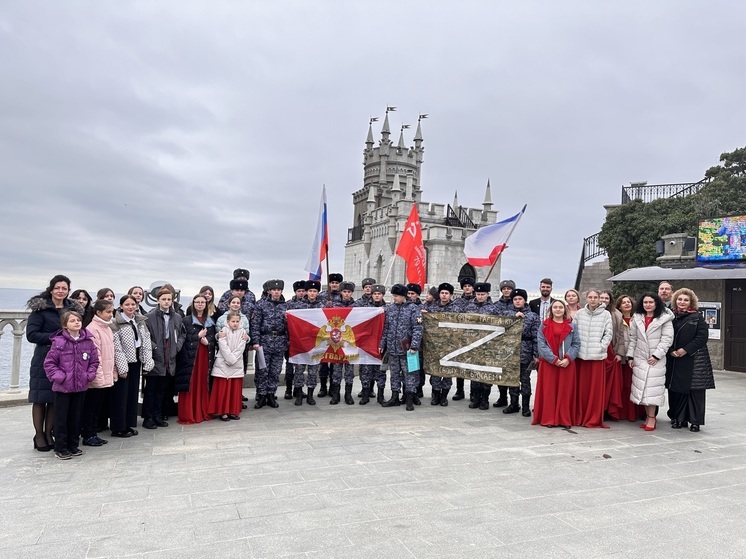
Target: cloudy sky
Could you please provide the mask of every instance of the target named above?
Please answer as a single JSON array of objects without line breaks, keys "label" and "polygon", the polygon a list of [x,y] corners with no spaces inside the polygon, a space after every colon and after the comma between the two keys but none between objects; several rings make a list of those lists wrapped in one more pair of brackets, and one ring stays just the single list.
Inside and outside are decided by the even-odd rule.
[{"label": "cloudy sky", "polygon": [[559,289],[573,284],[583,238],[600,230],[606,204],[619,202],[621,185],[640,180],[657,183],[699,180],[722,152],[746,145],[745,55],[742,30],[746,4],[735,2],[656,1],[598,2],[513,1],[407,2],[177,0],[152,2],[3,2],[0,11],[0,187],[3,195],[0,287],[41,288],[54,273],[67,273],[76,287],[116,289],[167,279],[189,294],[206,282],[222,291],[235,267],[249,267],[254,290],[267,278],[301,279],[315,229],[321,184],[328,186],[332,270],[342,270],[346,229],[352,225],[351,193],[362,186],[362,152],[370,116],[382,116],[387,104],[400,107],[390,118],[394,132],[424,112],[423,200],[449,203],[456,189],[463,205],[480,207],[488,177],[501,219],[529,205],[503,260],[503,275],[531,288],[549,274]]}]

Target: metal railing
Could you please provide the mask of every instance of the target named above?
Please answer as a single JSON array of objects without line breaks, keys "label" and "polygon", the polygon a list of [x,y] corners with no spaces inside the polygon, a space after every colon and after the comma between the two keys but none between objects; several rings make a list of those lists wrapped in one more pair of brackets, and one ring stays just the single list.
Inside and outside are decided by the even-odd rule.
[{"label": "metal railing", "polygon": [[657,199],[682,197],[697,193],[703,187],[709,182],[709,179],[704,179],[693,183],[678,183],[651,185],[644,183],[632,183],[631,185],[622,187],[621,203],[626,204],[634,200],[640,200],[646,203]]},{"label": "metal railing", "polygon": [[358,225],[348,229],[348,243],[350,242],[359,241],[363,239],[363,225]]},{"label": "metal railing", "polygon": [[469,216],[467,211],[460,205],[456,210],[449,204],[446,211],[445,225],[450,226],[468,228],[476,229],[477,227]]},{"label": "metal railing", "polygon": [[[20,372],[22,348],[28,317],[31,311],[0,310],[0,338],[4,334],[7,326],[11,326],[11,332],[13,337],[12,354],[10,365],[10,370],[9,387],[6,393],[13,394],[20,393]],[[5,376],[7,369],[5,363],[0,363],[0,372]]]}]

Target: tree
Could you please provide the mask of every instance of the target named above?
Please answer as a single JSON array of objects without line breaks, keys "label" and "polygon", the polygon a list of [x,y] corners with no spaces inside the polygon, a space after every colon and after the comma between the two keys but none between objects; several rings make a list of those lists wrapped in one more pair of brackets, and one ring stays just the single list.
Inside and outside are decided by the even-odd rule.
[{"label": "tree", "polygon": [[699,219],[727,215],[746,214],[746,147],[721,154],[720,159],[721,164],[708,169],[704,175],[708,182],[697,194],[684,197],[660,199],[647,203],[635,200],[614,210],[608,215],[599,235],[599,244],[607,251],[611,273],[617,274],[631,268],[656,265],[655,242],[666,234],[684,233],[695,237]]}]

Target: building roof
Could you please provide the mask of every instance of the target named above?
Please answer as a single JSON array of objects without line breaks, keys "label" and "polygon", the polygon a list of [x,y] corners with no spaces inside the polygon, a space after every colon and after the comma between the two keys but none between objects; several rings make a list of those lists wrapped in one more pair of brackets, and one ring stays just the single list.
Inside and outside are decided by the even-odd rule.
[{"label": "building roof", "polygon": [[715,280],[738,279],[746,279],[746,267],[719,267],[715,268],[705,267],[677,268],[663,268],[659,266],[652,266],[648,267],[634,268],[625,271],[610,278],[611,282],[632,281],[658,281],[667,280],[671,281],[680,280]]}]

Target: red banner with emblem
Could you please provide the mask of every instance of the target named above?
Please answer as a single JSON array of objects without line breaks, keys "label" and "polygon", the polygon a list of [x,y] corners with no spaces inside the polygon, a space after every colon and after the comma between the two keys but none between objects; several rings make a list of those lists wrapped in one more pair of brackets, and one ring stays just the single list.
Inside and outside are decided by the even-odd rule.
[{"label": "red banner with emblem", "polygon": [[379,350],[384,324],[384,310],[379,307],[341,307],[337,308],[303,309],[287,311],[287,321],[289,337],[289,363],[299,364],[316,365],[322,363],[338,363],[372,365],[381,365],[381,357]]}]

